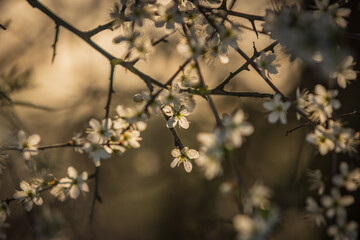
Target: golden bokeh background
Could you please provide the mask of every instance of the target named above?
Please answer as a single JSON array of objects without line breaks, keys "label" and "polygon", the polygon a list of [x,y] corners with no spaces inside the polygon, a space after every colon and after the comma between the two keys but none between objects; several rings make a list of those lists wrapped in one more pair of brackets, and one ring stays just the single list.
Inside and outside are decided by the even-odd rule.
[{"label": "golden bokeh background", "polygon": [[[232,218],[238,211],[234,196],[220,193],[219,188],[221,183],[234,180],[232,169],[224,162],[224,175],[211,181],[205,180],[196,166],[189,175],[182,167],[171,169],[173,140],[162,116],[152,116],[144,133],[140,149],[127,151],[123,156],[102,160],[99,189],[103,204],[96,204],[94,220],[89,224],[89,217],[95,181],[89,179],[90,193],[75,200],[69,199],[61,203],[48,194],[44,194],[44,207],[35,207],[29,214],[17,203],[11,202],[12,215],[9,219],[10,227],[7,231],[8,239],[234,239],[235,233],[231,223]],[[0,109],[0,144],[15,144],[18,130],[23,129],[29,134],[40,134],[43,145],[66,142],[77,132],[85,132],[91,118],[104,118],[110,67],[107,60],[79,38],[61,27],[56,50],[57,54],[54,63],[51,62],[55,25],[49,18],[23,0],[0,0],[0,23],[8,26],[6,31],[0,30],[0,76],[8,76],[12,70],[16,78],[30,80],[27,86],[11,94],[13,105],[3,100]],[[244,109],[255,128],[254,134],[246,139],[245,144],[231,156],[239,163],[241,173],[249,186],[258,179],[274,189],[274,198],[284,209],[279,225],[271,239],[319,239],[324,237],[320,231],[307,222],[303,209],[308,187],[303,170],[312,166],[332,167],[328,157],[315,156],[315,149],[303,140],[311,128],[305,127],[285,137],[286,131],[298,125],[294,112],[289,112],[289,123],[271,125],[267,121],[262,99],[239,98],[214,96],[215,103],[221,113],[231,113],[237,106]],[[62,18],[81,30],[89,30],[110,20],[108,16],[115,2],[111,0],[45,0],[41,1]],[[272,77],[273,82],[287,95],[293,98],[296,86],[307,87],[311,92],[316,83],[321,83],[323,77],[314,69],[307,68],[299,61],[293,61],[276,46],[280,74]],[[70,148],[42,151],[33,159],[41,171],[64,177],[68,166],[73,166],[79,171],[94,172],[95,167],[86,154],[77,154]],[[175,50],[178,34],[173,34],[167,44],[161,43],[149,60],[136,63],[137,68],[163,83],[176,71],[184,59]],[[215,123],[207,102],[196,96],[197,109],[189,118],[191,124],[189,130],[178,130],[183,143],[191,148],[198,149],[197,132],[211,132]],[[115,108],[118,104],[133,106],[132,96],[147,87],[141,79],[118,66],[115,72],[115,90],[110,115],[115,116]],[[19,189],[19,182],[33,177],[26,168],[20,153],[11,152],[7,164],[7,168],[1,177],[0,197],[4,199],[12,196],[15,189]],[[214,87],[245,61],[233,51],[229,65],[201,62],[206,82],[210,87]],[[254,71],[245,71],[234,78],[226,89],[237,91],[273,92]],[[359,110],[360,94],[358,81],[340,94],[343,105],[341,113]],[[263,34],[257,39],[254,32],[244,29],[240,46],[248,55],[252,55],[254,41],[259,51],[273,41]],[[117,30],[107,30],[94,37],[95,42],[117,57],[121,57],[124,50],[111,40],[118,35]],[[234,8],[239,11],[263,16],[270,5],[267,0],[248,1],[239,0]],[[358,32],[359,8],[354,2],[348,32]],[[161,31],[149,23],[146,30],[154,39],[163,36]],[[356,59],[359,55],[359,40],[349,39],[348,43],[353,49]],[[351,127],[359,130],[359,117],[345,119]],[[239,20],[242,24],[251,27],[248,21]]]}]

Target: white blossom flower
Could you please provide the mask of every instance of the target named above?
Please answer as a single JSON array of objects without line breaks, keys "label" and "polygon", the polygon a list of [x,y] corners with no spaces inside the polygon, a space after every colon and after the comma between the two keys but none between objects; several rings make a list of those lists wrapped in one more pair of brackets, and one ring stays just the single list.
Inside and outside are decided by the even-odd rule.
[{"label": "white blossom flower", "polygon": [[88,183],[87,185],[88,174],[87,172],[83,172],[79,175],[74,167],[70,166],[69,168],[68,166],[67,173],[68,177],[64,178],[61,179],[59,183],[63,188],[66,188],[71,198],[75,199],[79,196],[81,192],[88,192],[89,190]]},{"label": "white blossom flower", "polygon": [[190,115],[190,113],[187,108],[183,105],[180,107],[177,106],[173,107],[169,105],[166,105],[162,110],[169,118],[167,121],[166,126],[169,128],[174,128],[177,124],[179,121],[179,126],[185,129],[188,129],[189,127],[189,121],[185,117]]},{"label": "white blossom flower", "polygon": [[229,149],[240,147],[242,145],[243,139],[244,136],[248,136],[252,134],[254,130],[254,128],[251,123],[245,121],[245,116],[244,112],[240,109],[238,109],[231,117],[225,113],[222,119],[223,127],[222,131],[223,133],[223,141],[226,148]]},{"label": "white blossom flower", "polygon": [[352,151],[355,151],[356,153],[356,149],[352,149],[351,146],[352,142],[356,141],[356,136],[353,129],[343,127],[341,122],[337,121],[329,120],[329,125],[328,123],[329,128],[329,132],[335,145],[335,150],[337,153],[342,152],[344,153],[348,151],[351,155]]},{"label": "white blossom flower", "polygon": [[83,146],[84,150],[89,153],[89,157],[92,158],[93,161],[96,167],[98,167],[101,165],[100,160],[101,159],[106,159],[110,157],[111,157],[111,149],[108,148],[104,148],[102,145],[90,142],[86,142]]},{"label": "white blossom flower", "polygon": [[142,139],[140,136],[140,132],[136,130],[127,130],[121,134],[120,138],[120,142],[124,147],[133,148],[139,148],[140,146],[139,140],[140,142]]},{"label": "white blossom flower", "polygon": [[38,153],[37,149],[37,145],[40,143],[41,139],[39,135],[35,134],[28,137],[26,137],[25,132],[22,130],[21,129],[18,133],[18,148],[22,150],[23,156],[25,160],[29,160],[32,155],[37,155]]},{"label": "white blossom flower", "polygon": [[91,127],[87,130],[88,134],[87,136],[87,140],[93,143],[96,143],[101,144],[106,143],[109,138],[115,133],[112,129],[111,131],[112,125],[112,120],[109,118],[102,120],[101,124],[98,120],[94,119],[90,119],[89,123]]},{"label": "white blossom flower", "polygon": [[224,155],[224,148],[222,140],[223,138],[219,135],[221,131],[215,131],[212,133],[199,133],[197,136],[197,140],[201,143],[199,158],[195,159],[195,163],[199,166],[201,170],[204,174],[206,179],[210,180],[217,176],[221,175],[223,171],[221,163],[222,159]]},{"label": "white blossom flower", "polygon": [[319,151],[321,155],[325,155],[330,151],[334,150],[335,146],[334,142],[329,138],[327,133],[329,133],[330,132],[323,127],[324,126],[319,125],[315,128],[314,133],[311,133],[306,136],[306,140],[311,143],[317,146]]},{"label": "white blossom flower", "polygon": [[324,195],[321,199],[322,204],[326,209],[326,215],[329,219],[335,216],[335,214],[338,216],[344,215],[346,211],[345,208],[353,204],[354,203],[354,199],[352,195],[341,196],[341,194],[338,188],[332,188],[331,191],[331,196],[328,195]]},{"label": "white blossom flower", "polygon": [[333,109],[337,109],[340,108],[341,104],[339,100],[335,99],[335,98],[338,94],[338,90],[331,90],[327,91],[323,86],[319,84],[315,86],[315,91],[316,95],[310,93],[308,96],[309,102],[312,103],[308,106],[307,110],[312,113],[312,118],[317,120],[318,119],[322,123],[324,123],[327,119],[332,117]]},{"label": "white blossom flower", "polygon": [[20,191],[16,190],[15,194],[12,196],[16,199],[21,201],[26,211],[30,211],[32,208],[34,203],[37,205],[41,205],[43,204],[43,200],[40,196],[37,190],[28,183],[26,181],[22,181],[20,184],[22,191]]},{"label": "white blossom flower", "polygon": [[72,137],[71,144],[72,146],[76,146],[74,148],[74,150],[77,152],[82,154],[83,152],[83,150],[82,145],[83,145],[85,141],[83,137],[81,135],[83,134],[79,133],[77,133]]},{"label": "white blossom flower", "polygon": [[345,19],[345,17],[349,17],[350,13],[351,13],[351,9],[347,8],[339,8],[339,3],[337,2],[334,3],[330,5],[330,4],[329,0],[315,0],[315,3],[319,13],[330,13],[333,18],[338,26],[344,28],[347,26],[347,22]]},{"label": "white blossom flower", "polygon": [[186,98],[188,97],[188,93],[186,92],[182,92],[180,91],[181,89],[179,84],[175,83],[172,86],[166,89],[163,89],[159,95],[160,101],[163,105],[170,105],[179,106],[186,102]]},{"label": "white blossom flower", "polygon": [[60,179],[59,183],[50,190],[50,193],[60,201],[62,202],[65,201],[68,189],[63,186],[64,184],[68,184],[68,180],[66,180],[66,182],[62,179],[65,179],[63,178],[61,179]]},{"label": "white blossom flower", "polygon": [[324,208],[320,207],[315,200],[311,197],[307,197],[306,202],[306,210],[308,213],[308,217],[315,222],[317,226],[322,226],[326,224],[325,218],[324,215]]},{"label": "white blossom flower", "polygon": [[319,195],[323,195],[324,193],[325,188],[325,184],[323,180],[323,176],[322,172],[318,169],[315,170],[307,169],[306,173],[309,178],[310,184],[310,190],[317,190],[317,191]]},{"label": "white blossom flower", "polygon": [[276,55],[272,53],[266,54],[266,52],[262,51],[260,54],[260,58],[257,58],[255,61],[263,76],[266,77],[270,78],[270,74],[277,74],[278,72],[277,68],[281,66],[275,62],[276,58]]},{"label": "white blossom flower", "polygon": [[172,3],[165,6],[161,4],[158,5],[158,17],[155,21],[155,26],[159,28],[165,26],[165,30],[168,34],[169,33],[175,30],[177,26],[183,22],[182,17],[177,7],[177,3]]},{"label": "white blossom flower", "polygon": [[110,18],[114,21],[112,25],[113,29],[116,29],[123,25],[126,20],[125,13],[125,7],[123,10],[124,5],[126,5],[126,0],[122,0],[123,3],[114,3],[114,7],[112,12],[110,12]]},{"label": "white blossom flower", "polygon": [[149,4],[145,1],[140,1],[136,2],[130,6],[131,14],[129,14],[130,20],[140,27],[142,27],[145,20],[148,19],[153,20],[154,14],[156,10],[156,8],[154,5],[150,4]]},{"label": "white blossom flower", "polygon": [[240,214],[236,215],[233,219],[233,223],[236,230],[238,234],[237,237],[238,240],[264,239],[268,239],[269,235],[273,229],[274,225],[278,222],[279,218],[279,211],[277,208],[273,208],[268,211],[268,215],[264,216],[259,214],[256,214],[251,217],[244,214]]},{"label": "white blossom flower", "polygon": [[334,240],[357,240],[358,238],[358,225],[355,221],[351,221],[347,223],[344,221],[337,221],[337,222],[336,226],[335,224],[328,227],[327,232],[328,235],[332,237],[333,237]]},{"label": "white blossom flower", "polygon": [[347,84],[351,82],[349,81],[356,80],[357,76],[357,72],[353,70],[353,66],[357,63],[353,62],[353,58],[352,56],[348,56],[344,58],[335,71],[330,74],[330,77],[335,79],[336,77],[338,85],[342,88],[346,88]]},{"label": "white blossom flower", "polygon": [[191,58],[196,59],[206,53],[205,47],[205,43],[204,39],[200,38],[196,37],[198,36],[191,35],[189,38],[189,40],[185,38],[184,38],[181,40],[179,42],[176,48],[180,54],[184,56],[186,58]]},{"label": "white blossom flower", "polygon": [[249,190],[249,199],[252,207],[255,207],[260,208],[269,203],[269,199],[272,195],[272,191],[268,187],[264,185],[260,182],[256,182]]},{"label": "white blossom flower", "polygon": [[[121,105],[119,105],[115,108],[117,113],[120,118],[119,118],[114,121],[114,128],[117,129],[124,129],[128,128],[129,124],[133,125],[136,129],[140,131],[144,131],[146,129],[147,125],[145,121],[149,118],[148,114],[147,114],[141,110],[136,108],[127,108]],[[122,121],[126,119],[126,122]],[[127,122],[128,124],[125,123]]]},{"label": "white blossom flower", "polygon": [[187,148],[189,147],[184,147],[181,151],[177,148],[173,149],[171,152],[171,153],[174,158],[170,165],[172,169],[173,168],[180,165],[182,163],[184,164],[184,168],[186,172],[191,172],[192,168],[192,164],[190,160],[193,159],[195,159],[199,157],[199,153],[196,150],[192,149]]},{"label": "white blossom flower", "polygon": [[345,162],[341,162],[339,166],[340,172],[340,174],[337,174],[333,176],[332,181],[336,186],[340,187],[344,187],[349,191],[356,191],[358,188],[360,184],[360,168],[353,169],[352,171],[349,171],[349,167],[347,163]]},{"label": "white blossom flower", "polygon": [[270,123],[274,123],[278,121],[279,118],[282,124],[286,124],[287,122],[287,118],[286,113],[287,115],[287,110],[290,108],[291,104],[289,101],[284,102],[281,100],[281,96],[280,94],[276,94],[273,98],[273,100],[264,102],[263,106],[267,109],[267,110],[272,111],[268,116],[268,120]]},{"label": "white blossom flower", "polygon": [[247,240],[252,239],[253,235],[255,232],[256,228],[255,223],[253,220],[253,219],[246,215],[242,214],[238,214],[233,218],[233,222],[234,226],[238,233],[237,239],[242,240]]}]

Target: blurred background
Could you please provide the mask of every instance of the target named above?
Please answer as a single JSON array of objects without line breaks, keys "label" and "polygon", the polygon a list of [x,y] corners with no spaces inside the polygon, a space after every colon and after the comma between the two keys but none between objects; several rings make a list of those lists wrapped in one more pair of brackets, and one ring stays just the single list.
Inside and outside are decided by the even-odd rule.
[{"label": "blurred background", "polygon": [[[223,182],[234,182],[233,170],[224,162],[224,175],[211,181],[205,180],[196,166],[189,175],[182,167],[171,169],[170,164],[173,159],[170,153],[174,146],[172,136],[166,127],[163,116],[152,116],[144,133],[140,149],[127,151],[123,156],[102,160],[99,191],[103,200],[103,204],[96,204],[94,220],[89,224],[89,218],[94,186],[94,181],[89,179],[90,193],[75,200],[68,199],[64,202],[59,202],[47,193],[44,194],[44,207],[35,207],[28,213],[16,202],[11,203],[12,216],[8,218],[10,227],[6,232],[9,239],[232,239],[237,235],[232,226],[232,218],[239,212],[234,195],[221,193],[218,189]],[[102,119],[105,114],[109,69],[108,61],[76,36],[61,27],[55,61],[51,63],[55,24],[39,10],[32,8],[25,0],[0,0],[0,24],[7,27],[6,31],[0,30],[0,144],[16,144],[17,132],[22,129],[29,134],[39,134],[42,139],[41,145],[66,142],[77,132],[85,132],[91,118]],[[240,98],[213,96],[220,113],[230,113],[237,107],[243,108],[255,129],[254,134],[246,139],[245,144],[231,156],[237,163],[248,187],[258,179],[274,190],[274,199],[283,209],[280,224],[270,239],[327,239],[322,231],[307,221],[303,210],[308,193],[308,183],[304,175],[304,168],[321,168],[331,172],[331,159],[315,154],[315,149],[304,141],[306,134],[313,130],[309,126],[285,136],[286,131],[298,125],[294,112],[288,112],[288,125],[271,125],[267,121],[262,99]],[[115,1],[105,0],[46,0],[42,2],[60,16],[81,30],[89,30],[110,20],[109,15]],[[324,83],[325,79],[317,70],[304,66],[298,61],[293,61],[276,46],[280,73],[272,78],[273,82],[288,96],[294,99],[296,87],[308,88],[311,92],[317,83]],[[66,148],[43,151],[33,158],[41,174],[51,173],[59,177],[65,176],[67,167],[74,166],[79,172],[86,171],[92,174],[95,170],[93,162],[84,154],[75,153],[73,149]],[[167,44],[159,44],[148,61],[141,61],[136,64],[137,68],[163,83],[177,70],[183,59],[175,50],[178,34],[173,34]],[[145,84],[133,74],[117,66],[115,73],[115,92],[110,115],[114,117],[116,105],[134,106],[133,95],[146,88]],[[197,132],[211,132],[215,123],[207,103],[199,97],[195,97],[197,108],[189,118],[191,124],[189,130],[178,130],[183,143],[191,148],[199,149],[196,139]],[[28,180],[33,177],[26,168],[21,154],[12,152],[6,161],[6,168],[1,176],[0,197],[4,199],[11,197],[21,180]],[[216,62],[208,63],[202,62],[206,83],[211,87],[217,86],[226,76],[244,63],[243,59],[232,52],[230,63],[225,65]],[[254,71],[240,73],[225,89],[235,91],[273,92]],[[339,92],[342,106],[338,114],[359,111],[360,95],[360,83],[355,81],[345,90]],[[254,41],[258,50],[263,49],[273,41],[262,34],[258,40],[253,32],[244,29],[240,47],[252,56]],[[234,10],[262,16],[271,5],[267,0],[249,1],[238,0]],[[124,50],[111,42],[120,33],[107,30],[97,35],[93,40],[114,55],[120,57]],[[352,9],[347,32],[359,33],[360,11],[360,2],[350,0],[347,6]],[[346,42],[358,62],[360,50],[359,38],[345,38]],[[359,131],[359,116],[345,118],[349,126]],[[154,40],[161,37],[161,32],[148,23],[147,31]],[[350,219],[359,218],[359,205],[351,210]],[[251,27],[249,23],[240,19],[241,24]],[[340,155],[338,159],[346,159],[347,155]],[[313,1],[304,1],[312,6]]]}]

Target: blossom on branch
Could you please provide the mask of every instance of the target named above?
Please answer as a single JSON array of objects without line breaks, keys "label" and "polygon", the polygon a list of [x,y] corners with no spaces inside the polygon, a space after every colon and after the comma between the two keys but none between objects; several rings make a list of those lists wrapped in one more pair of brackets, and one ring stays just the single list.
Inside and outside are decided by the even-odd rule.
[{"label": "blossom on branch", "polygon": [[192,168],[192,164],[190,160],[193,159],[195,159],[199,157],[199,153],[196,150],[192,149],[187,148],[189,147],[184,147],[181,151],[177,148],[173,149],[171,152],[171,153],[174,158],[170,165],[172,169],[173,168],[180,165],[182,163],[184,164],[184,168],[186,172],[191,172]]},{"label": "blossom on branch", "polygon": [[88,192],[89,190],[88,183],[87,185],[88,173],[84,172],[79,175],[78,174],[76,170],[76,169],[71,166],[67,168],[67,173],[68,177],[64,178],[63,178],[59,181],[59,185],[64,188],[66,189],[71,198],[75,199],[79,196],[81,192]]},{"label": "blossom on branch", "polygon": [[28,137],[26,137],[25,132],[22,130],[21,129],[18,133],[18,148],[22,151],[24,159],[27,160],[29,160],[32,155],[36,155],[38,154],[37,147],[41,140],[40,136],[36,134],[31,135]]},{"label": "blossom on branch", "polygon": [[15,194],[13,196],[15,199],[20,200],[22,204],[23,204],[26,211],[30,211],[32,208],[34,203],[37,205],[41,205],[43,204],[43,200],[40,196],[38,192],[35,188],[25,181],[22,181],[20,184],[22,191],[20,191],[16,190]]}]

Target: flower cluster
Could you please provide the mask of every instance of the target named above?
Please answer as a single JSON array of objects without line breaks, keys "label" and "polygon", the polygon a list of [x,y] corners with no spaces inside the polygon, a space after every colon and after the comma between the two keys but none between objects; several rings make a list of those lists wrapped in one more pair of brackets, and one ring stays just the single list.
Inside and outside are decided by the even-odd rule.
[{"label": "flower cluster", "polygon": [[279,220],[280,213],[278,208],[272,205],[269,199],[271,196],[271,192],[269,188],[261,184],[257,183],[249,189],[249,196],[244,203],[246,203],[245,214],[238,214],[233,217],[233,224],[237,233],[237,239],[243,240],[258,239],[265,239],[272,231],[274,227]]},{"label": "flower cluster", "polygon": [[315,0],[317,10],[306,10],[300,11],[296,6],[285,6],[278,11],[268,10],[265,19],[264,30],[270,32],[272,38],[278,40],[289,52],[315,67],[319,67],[326,76],[337,79],[339,86],[345,88],[347,82],[356,78],[356,73],[352,69],[353,64],[352,57],[347,55],[347,50],[343,48],[339,48],[341,45],[338,37],[342,28],[346,27],[346,20],[344,19],[350,15],[350,9],[344,8],[340,8],[340,4],[336,3],[329,5],[329,0]]},{"label": "flower cluster", "polygon": [[[16,190],[13,196],[15,200],[19,200],[23,205],[26,211],[30,211],[35,203],[37,206],[43,205],[43,200],[41,196],[40,197],[41,192],[51,189],[50,193],[54,196],[61,201],[65,200],[67,195],[74,199],[78,198],[81,192],[88,192],[89,188],[86,182],[88,178],[87,172],[83,172],[83,173],[79,175],[74,167],[70,166],[67,171],[67,177],[63,178],[59,180],[51,175],[36,178],[32,179],[30,183],[23,181],[20,184],[21,191]],[[0,218],[4,218],[10,214],[10,212],[5,202],[2,201],[0,211]]]},{"label": "flower cluster", "polygon": [[245,121],[245,114],[241,109],[237,109],[231,116],[225,114],[222,119],[222,126],[217,127],[212,133],[202,133],[198,134],[198,140],[201,144],[200,150],[200,154],[199,158],[194,161],[202,170],[204,174],[207,179],[212,179],[222,173],[221,161],[229,151],[231,151],[239,147],[243,144],[243,138],[252,134],[254,130],[253,126],[249,122]]},{"label": "flower cluster", "polygon": [[319,189],[318,194],[320,197],[320,204],[313,198],[309,196],[306,200],[306,210],[308,215],[318,226],[327,225],[327,234],[335,239],[349,239],[353,240],[357,239],[357,234],[358,224],[354,221],[349,221],[346,208],[351,206],[355,201],[353,195],[345,195],[344,192],[353,192],[359,189],[360,183],[360,168],[356,168],[350,171],[349,166],[346,162],[341,162],[339,166],[340,173],[333,176],[330,192],[327,194],[324,193],[324,188],[325,184],[321,176],[322,174],[320,170],[313,171],[309,176],[312,183],[311,189],[314,190]]}]

